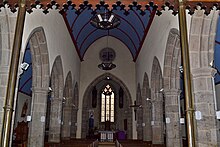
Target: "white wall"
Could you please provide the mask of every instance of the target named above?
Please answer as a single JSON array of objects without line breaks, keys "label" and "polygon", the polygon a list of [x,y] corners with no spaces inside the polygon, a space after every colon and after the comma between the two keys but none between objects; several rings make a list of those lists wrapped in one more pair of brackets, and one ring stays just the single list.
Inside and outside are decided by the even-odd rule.
[{"label": "white wall", "polygon": [[158,59],[161,67],[161,69],[163,73],[164,56],[166,47],[167,39],[171,28],[179,28],[178,23],[178,16],[171,15],[172,11],[162,11],[162,15],[158,16],[157,15],[155,16],[145,40],[140,53],[137,59],[136,64],[137,83],[140,83],[141,87],[142,87],[145,72],[147,73],[149,80],[149,85],[150,83],[152,66],[154,57],[155,55]]},{"label": "white wall", "polygon": [[[79,98],[79,102],[78,123],[78,127],[80,128],[77,133],[77,137],[81,137],[81,125],[82,103],[84,94],[86,89],[93,80],[106,72],[98,68],[98,64],[102,63],[101,62],[99,58],[99,51],[105,47],[106,47],[107,43],[107,37],[105,37],[98,40],[90,46],[86,53],[85,52],[84,60],[81,64],[80,81],[81,81],[80,85]],[[133,61],[132,56],[129,51],[128,49],[123,43],[116,39],[112,37],[108,37],[108,47],[110,47],[114,49],[116,53],[116,57],[113,63],[116,64],[116,68],[110,71],[106,71],[114,75],[122,81],[127,87],[131,95],[133,102],[135,98],[136,99],[135,68],[135,64]]]},{"label": "white wall", "polygon": [[26,46],[30,37],[30,35],[34,29],[38,27],[42,27],[44,30],[46,37],[47,45],[49,52],[50,70],[51,72],[52,68],[55,58],[59,55],[61,56],[63,68],[64,77],[64,81],[69,71],[73,72],[72,73],[73,83],[78,82],[79,85],[80,60],[77,53],[74,45],[72,41],[63,18],[61,14],[56,10],[50,10],[48,14],[44,14],[41,8],[41,10],[35,9],[32,10],[35,11],[30,14],[28,13],[26,14],[26,18],[24,30],[22,45],[22,51],[24,52]]}]

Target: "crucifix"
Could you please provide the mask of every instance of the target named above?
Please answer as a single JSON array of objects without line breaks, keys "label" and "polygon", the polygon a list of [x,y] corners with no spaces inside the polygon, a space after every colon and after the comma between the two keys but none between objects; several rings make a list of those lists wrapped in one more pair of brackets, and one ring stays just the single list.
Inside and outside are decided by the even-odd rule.
[{"label": "crucifix", "polygon": [[142,105],[140,103],[138,106],[135,99],[134,104],[135,105],[131,105],[129,106],[134,108],[135,118],[136,121],[136,114],[137,116],[136,112],[137,114],[137,109],[140,108],[142,108]]}]

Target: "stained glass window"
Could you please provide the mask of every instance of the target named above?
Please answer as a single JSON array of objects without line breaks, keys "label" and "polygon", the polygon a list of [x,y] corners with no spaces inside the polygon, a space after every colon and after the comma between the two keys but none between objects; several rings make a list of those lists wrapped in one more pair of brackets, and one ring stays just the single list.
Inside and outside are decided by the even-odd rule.
[{"label": "stained glass window", "polygon": [[105,88],[103,90],[101,96],[101,122],[110,121],[110,122],[114,122],[114,99],[115,95],[110,85],[108,83]]}]

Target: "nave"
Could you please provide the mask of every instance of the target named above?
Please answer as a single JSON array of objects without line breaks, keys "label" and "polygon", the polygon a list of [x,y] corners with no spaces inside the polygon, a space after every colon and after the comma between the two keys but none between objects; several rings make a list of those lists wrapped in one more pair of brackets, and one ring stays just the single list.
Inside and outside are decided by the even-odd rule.
[{"label": "nave", "polygon": [[97,140],[87,139],[71,139],[73,140],[69,140],[61,141],[61,143],[45,143],[45,146],[43,147],[165,147],[165,145],[152,145],[152,143],[150,142],[138,140],[116,140],[112,142],[101,142]]},{"label": "nave", "polygon": [[102,133],[122,133],[114,141],[119,140],[118,145],[135,147],[141,145],[176,147],[194,146],[199,147],[213,147],[220,146],[220,71],[220,33],[219,4],[206,0],[201,1],[205,3],[197,3],[199,0],[190,0],[185,3],[181,0],[177,1],[171,0],[81,0],[77,1],[51,0],[0,0],[0,129],[1,147],[18,146],[29,147],[90,145],[91,144],[102,146],[112,145],[112,142],[105,143],[99,136],[100,142],[93,142],[97,139],[96,135]]}]

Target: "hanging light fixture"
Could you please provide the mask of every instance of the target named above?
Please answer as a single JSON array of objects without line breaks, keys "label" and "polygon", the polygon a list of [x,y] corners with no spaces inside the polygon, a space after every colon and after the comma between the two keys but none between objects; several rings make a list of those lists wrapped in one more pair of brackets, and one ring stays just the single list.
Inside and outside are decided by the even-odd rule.
[{"label": "hanging light fixture", "polygon": [[120,19],[115,16],[114,13],[113,13],[106,9],[104,9],[104,12],[97,13],[93,18],[92,16],[91,22],[90,20],[91,25],[99,29],[100,29],[108,31],[107,36],[107,47],[101,50],[100,53],[100,59],[102,62],[102,63],[98,65],[98,69],[99,68],[103,70],[111,70],[115,68],[117,66],[111,62],[115,59],[115,51],[111,48],[108,47],[108,42],[109,30],[118,27],[120,23]]},{"label": "hanging light fixture", "polygon": [[112,12],[106,12],[102,13],[99,13],[97,14],[92,18],[90,23],[95,27],[99,29],[104,29],[106,30],[116,28],[120,23],[120,19],[115,16]]}]

